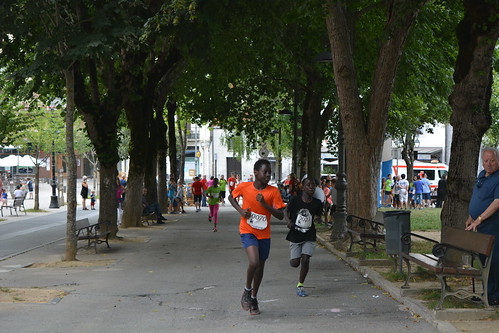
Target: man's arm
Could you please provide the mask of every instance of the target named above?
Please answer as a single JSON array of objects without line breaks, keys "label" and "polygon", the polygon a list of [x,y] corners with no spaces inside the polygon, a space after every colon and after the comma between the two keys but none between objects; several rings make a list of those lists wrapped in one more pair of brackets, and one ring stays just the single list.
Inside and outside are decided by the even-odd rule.
[{"label": "man's arm", "polygon": [[479,225],[485,220],[490,217],[494,214],[499,210],[499,199],[495,199],[487,208],[482,214],[478,216],[478,218],[473,221],[473,220],[470,216],[466,222],[466,229],[464,230],[469,230],[476,231],[477,226]]}]

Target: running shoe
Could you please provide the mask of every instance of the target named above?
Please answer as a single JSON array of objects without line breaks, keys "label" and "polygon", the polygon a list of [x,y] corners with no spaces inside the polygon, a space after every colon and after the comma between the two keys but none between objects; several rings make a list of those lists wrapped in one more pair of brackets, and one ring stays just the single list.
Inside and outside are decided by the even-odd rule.
[{"label": "running shoe", "polygon": [[306,290],[305,290],[303,286],[299,286],[301,287],[297,287],[296,290],[297,295],[301,297],[305,297],[309,295],[308,294]]},{"label": "running shoe", "polygon": [[258,302],[256,298],[251,298],[250,309],[250,315],[259,315],[260,313],[259,307],[258,306]]},{"label": "running shoe", "polygon": [[244,289],[243,296],[242,294],[241,301],[241,305],[243,309],[243,310],[247,311],[250,310],[251,294],[251,290],[247,291],[249,290]]}]

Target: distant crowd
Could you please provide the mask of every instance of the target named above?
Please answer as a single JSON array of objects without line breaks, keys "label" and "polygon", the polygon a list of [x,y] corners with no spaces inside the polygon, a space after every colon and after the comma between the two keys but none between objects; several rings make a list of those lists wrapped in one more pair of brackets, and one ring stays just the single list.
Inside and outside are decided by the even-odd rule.
[{"label": "distant crowd", "polygon": [[414,176],[411,181],[407,180],[405,174],[393,176],[390,174],[382,178],[380,192],[382,207],[402,209],[421,209],[433,207],[441,208],[445,199],[447,184],[447,175],[443,175],[438,184],[438,187],[433,188],[425,172]]}]

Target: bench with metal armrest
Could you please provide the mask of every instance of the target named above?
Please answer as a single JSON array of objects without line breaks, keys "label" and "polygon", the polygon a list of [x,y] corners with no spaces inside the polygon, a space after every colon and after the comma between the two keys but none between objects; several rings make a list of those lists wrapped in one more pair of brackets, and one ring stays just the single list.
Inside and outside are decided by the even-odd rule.
[{"label": "bench with metal armrest", "polygon": [[[441,297],[436,309],[441,309],[445,298],[450,295],[463,299],[480,298],[487,308],[491,308],[488,302],[487,293],[487,286],[492,254],[494,243],[494,236],[464,230],[451,227],[447,227],[441,232],[445,237],[444,241],[440,242],[412,233],[405,233],[402,237],[402,241],[410,247],[411,243],[411,238],[414,237],[433,243],[432,254],[414,253],[401,253],[403,259],[407,266],[408,272],[405,283],[401,288],[409,288],[409,281],[411,277],[411,262],[435,273],[441,284]],[[462,288],[451,291],[446,280],[447,277],[461,277],[472,278],[473,282],[473,291]],[[457,252],[470,256],[470,265],[463,265],[462,260],[455,260],[463,258]],[[481,280],[482,289],[481,292],[476,292],[474,286],[474,279]],[[476,258],[476,265],[472,265]],[[482,261],[478,258],[482,255]]]},{"label": "bench with metal armrest", "polygon": [[76,232],[77,240],[87,240],[87,245],[82,247],[89,249],[93,245],[97,254],[97,244],[106,243],[108,249],[110,248],[108,240],[109,240],[110,232],[108,226],[110,225],[107,223],[102,223],[90,224],[88,218],[83,219],[76,221]]}]

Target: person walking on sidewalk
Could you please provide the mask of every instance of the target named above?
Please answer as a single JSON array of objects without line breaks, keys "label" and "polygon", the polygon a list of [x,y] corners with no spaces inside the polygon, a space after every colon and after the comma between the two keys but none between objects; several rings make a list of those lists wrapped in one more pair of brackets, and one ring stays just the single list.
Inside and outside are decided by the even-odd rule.
[{"label": "person walking on sidewalk", "polygon": [[304,282],[309,270],[310,259],[315,251],[316,243],[316,231],[314,223],[314,216],[321,216],[322,208],[322,201],[313,197],[316,186],[315,180],[311,178],[305,178],[302,183],[302,190],[301,195],[292,197],[285,211],[285,215],[289,231],[286,238],[289,242],[290,256],[290,265],[296,268],[301,265],[298,283],[296,287],[297,296],[304,297],[308,296],[307,292],[304,288]]},{"label": "person walking on sidewalk", "polygon": [[214,225],[213,232],[217,232],[218,216],[219,207],[220,201],[220,195],[221,189],[218,185],[218,178],[214,178],[210,187],[206,191],[207,199],[209,207],[209,222],[213,221]]},{"label": "person walking on sidewalk", "polygon": [[87,206],[86,205],[86,200],[88,197],[89,190],[88,188],[87,177],[85,176],[83,176],[82,181],[82,185],[80,194],[82,198],[82,206],[83,210],[88,210]]},{"label": "person walking on sidewalk", "polygon": [[[278,189],[268,185],[271,175],[271,166],[269,161],[264,159],[260,159],[254,165],[255,182],[243,182],[231,192],[228,199],[232,206],[238,211],[241,216],[239,227],[240,237],[248,258],[248,264],[246,276],[246,283],[241,300],[242,307],[245,311],[249,310],[251,315],[256,315],[260,314],[257,298],[257,294],[263,277],[265,262],[269,256],[271,232],[270,227],[270,219],[272,215],[281,221],[284,216],[283,210],[285,207]],[[237,203],[240,196],[243,200],[242,207]]]}]

